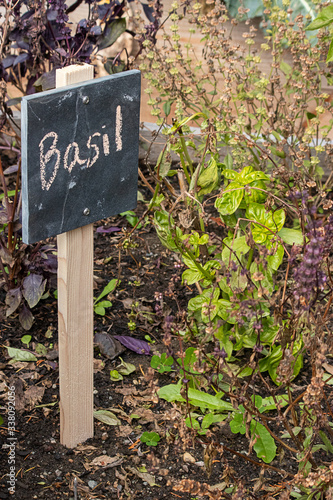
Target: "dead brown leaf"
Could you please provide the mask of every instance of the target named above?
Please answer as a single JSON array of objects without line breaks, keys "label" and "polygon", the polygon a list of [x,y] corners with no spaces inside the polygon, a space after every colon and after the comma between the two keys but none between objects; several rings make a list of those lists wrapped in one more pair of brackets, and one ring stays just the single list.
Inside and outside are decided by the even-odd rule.
[{"label": "dead brown leaf", "polygon": [[113,390],[117,393],[122,394],[125,396],[134,395],[138,393],[137,389],[133,386],[132,387],[116,388]]},{"label": "dead brown leaf", "polygon": [[204,463],[205,467],[208,477],[210,477],[212,472],[212,465],[215,458],[217,454],[216,446],[210,442],[205,449],[204,454]]},{"label": "dead brown leaf", "polygon": [[157,486],[155,479],[155,476],[152,475],[148,473],[138,471],[138,470],[132,467],[127,467],[126,469],[130,471],[130,472],[149,484],[149,486]]},{"label": "dead brown leaf", "polygon": [[107,467],[107,468],[116,466],[121,464],[123,460],[122,456],[117,455],[113,457],[111,457],[106,455],[102,455],[95,458],[90,462],[89,466],[96,467]]},{"label": "dead brown leaf", "polygon": [[11,362],[10,365],[11,366],[17,371],[22,369],[27,370],[34,370],[36,369],[36,365],[35,362],[31,362],[15,361],[16,362]]},{"label": "dead brown leaf", "polygon": [[94,359],[93,362],[93,369],[94,373],[101,372],[102,372],[105,366],[105,363],[100,359]]},{"label": "dead brown leaf", "polygon": [[[82,499],[83,498],[92,499],[97,498],[97,495],[93,494],[88,486],[86,486],[84,482],[79,478],[77,476],[77,482],[78,480],[77,487],[77,492],[80,493]],[[74,478],[72,478],[69,486],[71,491],[75,490],[74,489]]]},{"label": "dead brown leaf", "polygon": [[24,392],[25,406],[27,410],[28,411],[32,410],[35,407],[37,403],[41,402],[45,391],[45,387],[35,386],[31,386]]},{"label": "dead brown leaf", "polygon": [[152,422],[156,419],[156,415],[152,412],[152,410],[140,407],[135,409],[135,415],[139,416],[140,418],[138,421],[138,423],[142,424],[150,422]]},{"label": "dead brown leaf", "polygon": [[123,300],[120,301],[122,302],[125,309],[131,309],[132,306],[135,301],[134,299],[127,297],[129,298],[127,298]]},{"label": "dead brown leaf", "polygon": [[90,452],[92,453],[97,450],[97,448],[91,445],[80,444],[73,450],[75,454],[81,453],[84,452]]},{"label": "dead brown leaf", "polygon": [[332,375],[333,375],[333,365],[331,365],[327,363],[323,363],[323,366],[328,373]]},{"label": "dead brown leaf", "polygon": [[128,437],[133,431],[133,430],[132,426],[128,425],[122,425],[118,427],[115,430],[117,437]]}]

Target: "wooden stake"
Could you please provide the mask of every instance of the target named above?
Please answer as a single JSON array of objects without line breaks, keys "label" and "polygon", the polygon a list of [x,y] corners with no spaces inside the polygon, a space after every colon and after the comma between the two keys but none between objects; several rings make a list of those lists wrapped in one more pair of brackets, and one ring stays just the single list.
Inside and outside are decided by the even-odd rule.
[{"label": "wooden stake", "polygon": [[[59,353],[60,405],[60,443],[71,448],[93,436],[93,223],[57,236],[58,254],[58,319]],[[85,65],[74,65],[56,71],[56,88],[93,79],[93,66]]]}]

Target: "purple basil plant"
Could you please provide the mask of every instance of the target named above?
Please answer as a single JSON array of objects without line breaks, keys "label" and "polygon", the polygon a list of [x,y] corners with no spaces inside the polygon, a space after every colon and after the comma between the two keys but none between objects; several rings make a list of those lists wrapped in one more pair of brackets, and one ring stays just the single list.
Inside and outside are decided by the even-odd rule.
[{"label": "purple basil plant", "polygon": [[[40,243],[34,246],[23,245],[21,238],[20,154],[20,136],[14,119],[13,106],[19,104],[21,98],[9,99],[7,92],[8,87],[16,87],[20,95],[27,95],[55,87],[55,70],[72,64],[83,63],[93,63],[98,52],[113,45],[126,30],[133,37],[137,34],[128,29],[125,16],[130,0],[111,0],[101,3],[94,0],[76,0],[70,7],[62,0],[19,0],[15,2],[0,0],[0,4],[3,13],[0,22],[0,181],[2,188],[0,214],[0,289],[4,290],[8,316],[18,312],[21,324],[26,330],[31,327],[34,318],[30,310],[35,306],[55,280],[57,266],[55,250]],[[146,37],[156,33],[161,15],[159,0],[154,5],[142,4],[145,15],[150,23],[146,28]],[[120,52],[104,61],[104,67],[109,74],[129,69],[129,57],[120,57],[123,52],[120,48]],[[69,14],[77,9],[83,1],[88,5],[88,15],[78,23],[74,31],[69,20]]]}]

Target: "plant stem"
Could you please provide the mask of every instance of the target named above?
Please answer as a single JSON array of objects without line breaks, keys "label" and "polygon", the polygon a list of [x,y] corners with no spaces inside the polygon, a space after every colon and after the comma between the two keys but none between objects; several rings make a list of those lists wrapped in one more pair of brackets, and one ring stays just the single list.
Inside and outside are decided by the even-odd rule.
[{"label": "plant stem", "polygon": [[250,269],[252,262],[254,250],[253,248],[250,248],[247,264],[246,268],[248,269],[246,270],[250,270]]},{"label": "plant stem", "polygon": [[187,148],[186,143],[184,138],[183,133],[181,129],[178,130],[180,138],[180,139],[182,146],[183,152],[184,150],[185,157],[188,163],[191,175],[192,176],[194,171],[193,166],[193,164]]}]

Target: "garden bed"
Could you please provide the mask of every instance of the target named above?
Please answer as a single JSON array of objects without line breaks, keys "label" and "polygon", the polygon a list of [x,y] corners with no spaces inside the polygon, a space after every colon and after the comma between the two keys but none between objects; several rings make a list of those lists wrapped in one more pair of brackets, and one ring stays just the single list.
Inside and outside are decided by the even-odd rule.
[{"label": "garden bed", "polygon": [[[1,384],[15,385],[18,408],[16,426],[17,431],[16,464],[17,477],[16,497],[22,499],[42,498],[51,499],[73,497],[73,478],[78,477],[78,498],[144,498],[154,500],[165,498],[190,498],[189,492],[180,492],[182,479],[192,480],[222,491],[241,479],[251,490],[255,485],[256,499],[267,495],[270,486],[286,479],[297,470],[297,463],[286,456],[276,458],[270,469],[258,460],[254,454],[248,455],[246,438],[232,434],[228,425],[216,426],[213,434],[220,451],[215,457],[210,478],[204,463],[206,436],[191,439],[182,432],[181,416],[175,406],[156,397],[157,388],[174,380],[167,375],[153,375],[150,366],[150,356],[136,354],[128,350],[122,354],[123,361],[135,364],[136,371],[119,382],[110,381],[110,371],[119,364],[119,358],[110,361],[95,351],[94,399],[95,409],[111,409],[119,417],[121,425],[111,427],[95,419],[95,437],[69,451],[59,444],[59,395],[57,357],[57,302],[51,297],[39,304],[34,312],[35,322],[30,332],[33,345],[39,343],[45,346],[48,352],[46,356],[41,355],[37,363],[9,363],[7,349],[2,348],[1,363]],[[95,316],[95,332],[108,332],[112,335],[128,335],[142,339],[148,334],[152,340],[151,351],[164,351],[162,326],[156,318],[151,322],[146,319],[154,310],[156,294],[164,294],[167,308],[174,314],[176,305],[165,293],[171,280],[180,275],[181,269],[177,268],[170,252],[161,246],[152,227],[140,230],[136,241],[139,246],[133,250],[133,258],[122,251],[119,262],[117,244],[120,238],[117,232],[106,235],[95,233],[95,257],[96,295],[111,278],[117,277],[119,263],[122,282],[112,300],[113,306],[104,317]],[[2,319],[1,344],[21,349],[21,338],[27,333],[19,326],[16,318]],[[157,447],[149,447],[137,441],[143,431],[156,431],[163,437]],[[177,280],[177,299],[183,307],[195,291],[192,287],[183,286]],[[139,303],[135,331],[130,332],[128,328],[130,305],[134,301]],[[106,222],[108,226],[123,228],[127,225],[124,218],[117,217]],[[6,486],[6,476],[2,476],[0,498],[10,498]],[[301,390],[309,373],[305,370],[294,386]],[[1,462],[6,473],[7,450],[4,446],[1,451]],[[7,433],[6,426],[1,426],[2,443],[6,443]],[[223,453],[221,445],[229,449]],[[1,403],[5,405],[5,393]],[[4,293],[1,297],[4,306]],[[115,460],[108,463],[109,457]]]},{"label": "garden bed", "polygon": [[[212,426],[208,436],[196,436],[185,426],[178,403],[168,403],[157,396],[158,387],[175,382],[175,374],[159,374],[150,368],[151,356],[141,355],[128,350],[121,354],[123,361],[135,365],[135,372],[116,382],[110,380],[110,374],[120,363],[119,357],[109,361],[95,346],[94,402],[95,410],[111,410],[119,420],[119,425],[108,425],[95,419],[93,438],[71,450],[59,445],[59,381],[57,347],[57,302],[53,296],[41,301],[34,311],[35,322],[29,333],[32,337],[29,347],[36,352],[37,343],[45,347],[37,362],[11,364],[6,347],[25,348],[21,339],[26,334],[15,317],[4,318],[5,293],[2,293],[0,387],[15,385],[16,399],[16,498],[25,499],[41,498],[48,499],[74,498],[73,481],[77,478],[78,498],[95,499],[143,498],[151,500],[178,498],[228,498],[228,492],[236,484],[243,484],[251,493],[250,498],[269,498],[273,492],[283,491],[285,483],[297,472],[298,464],[290,454],[279,451],[274,461],[267,465],[250,452],[247,437],[231,433],[228,421]],[[126,251],[118,248],[125,231],[131,228],[125,218],[120,216],[100,223],[98,227],[112,227],[121,230],[103,234],[96,231],[94,264],[95,286],[94,296],[98,295],[112,278],[120,276],[121,282],[110,298],[113,304],[103,317],[95,315],[94,331],[142,339],[151,337],[151,353],[166,351],[163,341],[163,318],[156,313],[162,296],[164,315],[177,315],[177,306],[169,292],[172,281],[179,308],[185,308],[189,299],[197,293],[195,286],[182,285],[180,277],[184,268],[169,250],[162,247],[152,226],[148,225],[134,233],[135,248]],[[295,396],[303,391],[311,376],[306,359],[304,369],[292,385]],[[156,432],[162,437],[157,446],[148,446],[138,440],[143,432]],[[3,473],[6,474],[8,432],[5,423],[1,428]],[[10,498],[6,484],[7,476],[1,478],[0,498]],[[266,388],[255,383],[254,392],[264,395]],[[322,451],[320,457],[323,463],[328,463],[326,452]],[[1,405],[6,406],[6,393],[3,391]],[[138,213],[142,213],[143,207],[139,202]],[[275,431],[278,435],[282,431],[276,427]]]}]

